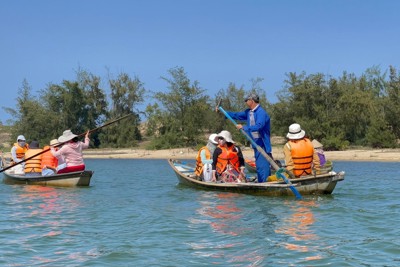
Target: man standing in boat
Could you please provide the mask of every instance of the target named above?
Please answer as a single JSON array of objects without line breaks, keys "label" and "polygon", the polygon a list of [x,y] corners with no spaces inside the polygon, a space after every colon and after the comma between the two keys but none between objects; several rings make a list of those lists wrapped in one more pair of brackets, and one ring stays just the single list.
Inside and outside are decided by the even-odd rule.
[{"label": "man standing in boat", "polygon": [[[272,158],[271,150],[270,133],[270,118],[267,112],[260,106],[259,101],[259,96],[255,93],[251,93],[245,98],[245,102],[249,108],[244,111],[238,112],[227,112],[232,119],[240,121],[247,121],[247,125],[237,124],[236,128],[239,130],[242,129],[253,139],[256,144],[260,147]],[[259,183],[266,182],[267,177],[270,176],[270,164],[266,158],[258,151],[256,147],[253,147],[255,158],[257,174],[258,181]],[[218,106],[217,109],[218,112]]]}]

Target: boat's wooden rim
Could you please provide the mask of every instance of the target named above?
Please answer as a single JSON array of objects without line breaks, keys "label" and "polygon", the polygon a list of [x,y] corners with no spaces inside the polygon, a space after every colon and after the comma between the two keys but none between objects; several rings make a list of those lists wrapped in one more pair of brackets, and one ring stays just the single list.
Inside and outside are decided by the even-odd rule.
[{"label": "boat's wooden rim", "polygon": [[[175,164],[181,161],[174,159],[169,159],[168,161],[173,170],[178,173],[183,177],[188,180],[192,182],[200,185],[218,187],[238,187],[242,188],[251,187],[268,187],[287,188],[290,186],[283,181],[275,181],[260,183],[249,182],[245,183],[214,183],[210,182],[200,181],[194,178],[193,171],[190,170],[188,173],[184,173],[176,168]],[[339,181],[344,180],[345,171],[342,171],[338,173],[332,171],[327,173],[316,175],[307,176],[303,176],[299,178],[293,179],[289,179],[296,188],[302,182],[307,181],[318,180],[326,178],[332,179],[332,181]],[[182,167],[184,168],[184,164],[180,163]]]},{"label": "boat's wooden rim", "polygon": [[4,174],[12,179],[14,179],[20,181],[30,181],[28,182],[35,181],[60,180],[74,178],[81,176],[92,176],[94,172],[95,171],[87,170],[74,172],[58,174],[54,175],[42,176],[27,176],[19,174],[10,173],[10,172],[11,171],[7,170],[3,172]]}]

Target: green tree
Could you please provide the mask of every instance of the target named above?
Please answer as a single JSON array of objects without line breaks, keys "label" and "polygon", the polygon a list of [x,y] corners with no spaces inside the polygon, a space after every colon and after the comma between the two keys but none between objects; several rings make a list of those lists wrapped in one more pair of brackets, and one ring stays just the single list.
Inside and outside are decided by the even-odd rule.
[{"label": "green tree", "polygon": [[210,110],[209,96],[204,95],[204,90],[200,88],[199,84],[196,80],[192,83],[182,67],[176,67],[168,71],[170,78],[165,77],[161,77],[168,84],[166,92],[156,92],[154,97],[160,104],[160,111],[154,112],[157,115],[156,122],[154,116],[147,119],[153,120],[153,125],[157,125],[159,134],[152,142],[152,147],[157,149],[164,148],[191,146],[196,146],[198,142],[204,142],[204,140],[200,140],[199,136],[204,132],[204,126],[206,115]]},{"label": "green tree", "polygon": [[48,120],[48,116],[46,111],[41,104],[32,94],[32,90],[30,86],[26,80],[24,80],[21,88],[18,89],[17,106],[17,110],[9,109],[7,110],[14,116],[14,123],[12,129],[12,140],[16,140],[18,135],[23,134],[27,139],[27,143],[33,140],[37,140],[41,145],[47,144],[48,140],[47,132],[42,130],[52,122]]},{"label": "green tree", "polygon": [[366,145],[367,145],[374,148],[380,148],[389,147],[394,148],[396,145],[395,139],[396,140],[395,136],[391,130],[387,127],[387,124],[385,120],[381,117],[377,117],[376,119],[371,121],[371,123],[370,127],[368,127],[366,134]]},{"label": "green tree", "polygon": [[400,139],[400,119],[399,121],[400,115],[400,76],[394,67],[390,65],[390,73],[389,80],[385,89],[384,95],[385,95],[382,106],[384,110],[384,115],[389,128],[390,127],[395,136],[396,139]]},{"label": "green tree", "polygon": [[[102,125],[108,116],[108,109],[107,97],[103,89],[100,88],[101,78],[81,69],[77,74],[77,78],[79,87],[83,89],[85,95],[86,101],[86,109],[87,115],[86,119],[85,124],[88,129],[93,129],[100,125]],[[93,142],[94,147],[99,147],[101,143],[99,137],[100,132],[96,131],[91,134],[91,139]]]},{"label": "green tree", "polygon": [[278,118],[274,120],[273,127],[273,131],[279,135],[286,135],[289,126],[293,123],[298,123],[306,130],[308,135],[318,138],[325,134],[320,126],[326,123],[334,110],[335,105],[331,96],[331,92],[328,81],[330,77],[319,73],[307,76],[304,72],[298,75],[295,73],[288,73],[284,89],[278,92],[278,96],[279,102],[271,106],[271,112],[272,116]]},{"label": "green tree", "polygon": [[[47,135],[51,138],[56,138],[61,135],[64,130],[69,129],[78,134],[82,134],[88,130],[93,129],[103,122],[107,111],[107,104],[105,92],[100,87],[100,78],[86,71],[80,70],[77,73],[77,81],[69,81],[65,80],[60,84],[49,84],[45,89],[41,91],[41,97],[44,107],[47,111],[51,125],[46,128]],[[91,146],[98,147],[100,143],[97,131],[91,134]]]},{"label": "green tree", "polygon": [[145,91],[143,84],[138,77],[132,79],[127,73],[120,73],[116,79],[109,79],[109,83],[111,90],[111,107],[108,113],[109,119],[116,119],[131,113],[132,116],[106,128],[104,130],[100,136],[102,146],[111,147],[131,147],[136,145],[138,140],[142,138],[139,128],[140,119],[139,112],[138,113],[135,107],[143,101],[143,95]]}]

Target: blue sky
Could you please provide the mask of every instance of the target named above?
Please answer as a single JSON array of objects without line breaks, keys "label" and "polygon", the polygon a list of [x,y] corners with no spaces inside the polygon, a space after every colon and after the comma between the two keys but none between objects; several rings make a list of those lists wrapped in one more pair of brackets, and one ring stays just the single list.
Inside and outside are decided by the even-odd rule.
[{"label": "blue sky", "polygon": [[285,74],[290,72],[323,73],[338,77],[345,71],[359,75],[369,68],[378,65],[384,72],[391,65],[400,69],[400,36],[399,19],[400,1],[392,0],[306,0],[175,0],[59,0],[5,0],[0,2],[0,121],[4,123],[10,118],[2,107],[15,108],[17,92],[25,78],[31,86],[34,94],[51,83],[59,84],[64,80],[76,80],[76,70],[80,68],[102,77],[105,84],[108,72],[115,76],[122,72],[128,73],[131,77],[138,76],[148,91],[164,91],[168,85],[160,77],[168,77],[168,70],[178,66],[184,68],[191,81],[198,81],[210,96],[214,97],[219,89],[226,88],[230,82],[250,88],[250,80],[258,77],[263,78],[262,86],[271,102],[276,101],[275,93],[284,86]]}]

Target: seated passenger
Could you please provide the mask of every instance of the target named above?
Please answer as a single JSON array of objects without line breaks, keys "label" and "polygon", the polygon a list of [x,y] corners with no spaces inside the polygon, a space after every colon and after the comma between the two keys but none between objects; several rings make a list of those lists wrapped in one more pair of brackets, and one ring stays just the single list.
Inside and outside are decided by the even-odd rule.
[{"label": "seated passenger", "polygon": [[321,173],[326,173],[332,171],[333,167],[333,165],[332,161],[326,159],[326,157],[324,153],[323,146],[321,143],[314,139],[312,142],[313,145],[315,150],[317,153],[320,160]]},{"label": "seated passenger", "polygon": [[246,182],[246,179],[244,171],[245,169],[244,160],[242,152],[240,148],[234,145],[235,142],[232,140],[232,136],[230,132],[226,131],[222,131],[217,135],[216,140],[218,140],[218,146],[213,153],[212,174],[213,175],[212,180],[214,182],[218,181],[227,182]]},{"label": "seated passenger", "polygon": [[320,161],[320,165],[322,168],[325,164],[326,162],[325,154],[324,153],[323,146],[320,142],[315,139],[311,141],[315,150],[318,155]]},{"label": "seated passenger", "polygon": [[197,177],[201,180],[208,181],[210,181],[212,177],[212,157],[216,147],[218,143],[216,140],[217,134],[210,134],[207,145],[202,147],[198,152],[196,159],[196,166],[195,173]]},{"label": "seated passenger", "polygon": [[23,135],[19,135],[17,138],[17,142],[15,143],[11,149],[11,165],[18,163],[24,160],[24,157],[26,152],[29,148],[29,146],[26,142],[26,140],[24,136]]},{"label": "seated passenger", "polygon": [[51,147],[51,151],[54,157],[58,157],[63,156],[66,164],[65,168],[58,170],[57,174],[63,173],[67,173],[72,172],[81,171],[85,170],[85,163],[84,165],[82,150],[88,148],[90,140],[89,139],[89,130],[85,136],[85,142],[78,141],[78,136],[72,133],[71,130],[65,130],[62,136],[58,139],[64,144],[57,152],[55,148]]},{"label": "seated passenger", "polygon": [[[53,146],[58,145],[58,139],[54,139],[50,141],[50,145],[49,146],[45,146],[42,150],[47,151],[42,154],[42,159],[41,163],[42,167],[42,176],[46,176],[56,174],[59,169],[60,163],[57,157],[53,156],[53,155],[50,148],[53,147],[57,152],[58,148]],[[62,158],[62,156],[59,157]]]},{"label": "seated passenger", "polygon": [[319,158],[310,140],[305,137],[305,131],[301,129],[301,126],[296,123],[291,125],[290,124],[288,135],[287,133],[288,142],[284,146],[283,153],[284,151],[286,165],[286,169],[291,172],[297,177],[313,174],[313,169],[318,172],[320,172],[320,163]]},{"label": "seated passenger", "polygon": [[25,176],[41,176],[42,168],[41,169],[41,164],[42,154],[40,154],[43,150],[39,148],[39,144],[38,141],[33,140],[29,145],[30,149],[26,151],[25,156],[25,165],[24,169],[25,173]]}]

